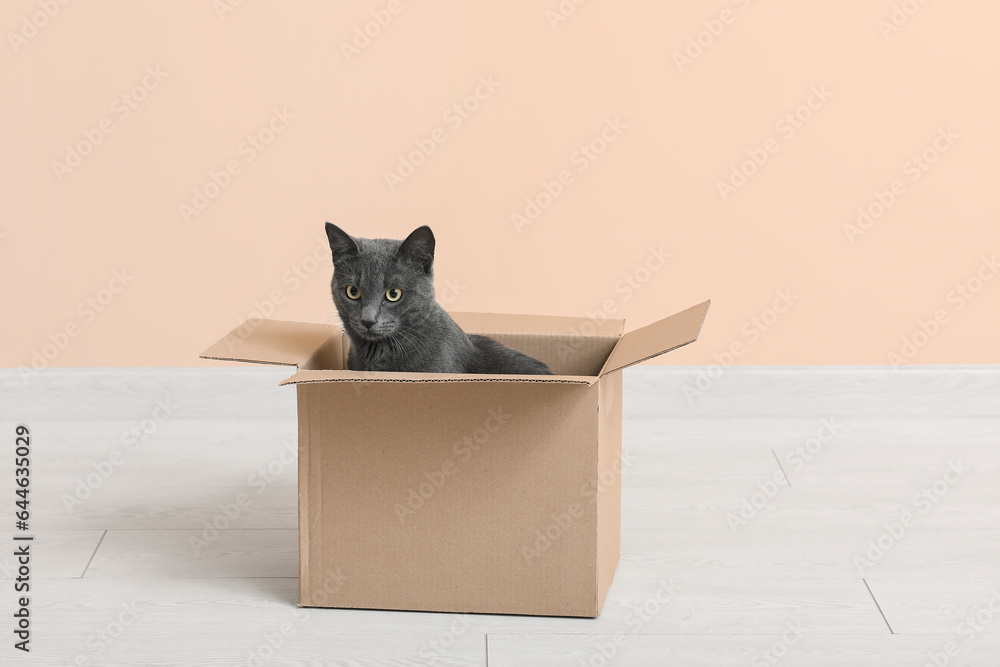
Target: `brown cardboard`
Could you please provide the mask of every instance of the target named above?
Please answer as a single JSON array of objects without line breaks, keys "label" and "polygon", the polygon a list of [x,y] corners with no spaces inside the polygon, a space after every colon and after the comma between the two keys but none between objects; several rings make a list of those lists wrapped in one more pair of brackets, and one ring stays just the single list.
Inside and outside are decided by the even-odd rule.
[{"label": "brown cardboard", "polygon": [[711,302],[707,301],[624,335],[618,342],[601,371],[601,375],[639,363],[695,341],[698,336]]},{"label": "brown cardboard", "polygon": [[205,358],[277,365],[302,365],[325,344],[339,331],[327,325],[267,320],[248,320],[204,351],[200,357]]},{"label": "brown cardboard", "polygon": [[299,599],[302,606],[339,607],[595,617],[599,614],[620,558],[622,369],[696,340],[709,304],[704,303],[622,336],[622,320],[591,321],[575,318],[467,313],[451,314],[467,332],[485,334],[548,363],[555,376],[526,376],[357,372],[344,369],[349,342],[343,332],[327,325],[259,320],[242,326],[206,350],[202,357],[297,366],[296,372],[280,384],[296,386],[299,435]]}]

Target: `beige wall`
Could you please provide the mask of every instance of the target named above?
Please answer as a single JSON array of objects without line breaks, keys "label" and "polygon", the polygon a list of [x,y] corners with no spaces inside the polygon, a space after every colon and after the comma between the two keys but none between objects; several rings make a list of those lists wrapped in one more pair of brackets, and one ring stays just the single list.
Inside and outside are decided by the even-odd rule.
[{"label": "beige wall", "polygon": [[[4,314],[0,365],[197,365],[197,353],[260,306],[274,318],[324,321],[335,317],[328,293],[330,266],[321,224],[331,219],[357,235],[400,237],[419,224],[431,224],[438,238],[437,278],[442,298],[450,309],[583,315],[610,306],[634,328],[709,297],[714,302],[700,343],[669,356],[672,363],[709,363],[736,342],[739,364],[885,364],[916,336],[910,363],[997,363],[1000,281],[994,279],[998,237],[998,5],[978,0],[920,3],[915,0],[644,2],[453,2],[410,0],[342,3],[205,0],[179,2],[8,0],[0,11],[3,161],[0,177],[0,309]],[[432,141],[436,147],[411,174],[387,180],[402,156]],[[374,13],[392,20],[352,54],[344,50]],[[878,196],[892,204],[865,229],[853,227],[861,206],[879,210]],[[537,198],[545,206],[528,225],[511,220]],[[96,143],[77,163],[68,148]],[[744,184],[731,173],[753,157]],[[559,7],[576,9],[557,22]]]}]

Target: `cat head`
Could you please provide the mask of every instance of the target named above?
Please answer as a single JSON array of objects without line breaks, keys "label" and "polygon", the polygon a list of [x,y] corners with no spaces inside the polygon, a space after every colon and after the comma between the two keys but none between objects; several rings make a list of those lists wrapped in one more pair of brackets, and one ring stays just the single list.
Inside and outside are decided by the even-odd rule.
[{"label": "cat head", "polygon": [[350,236],[334,224],[327,222],[325,226],[331,249],[334,267],[331,289],[333,300],[345,328],[353,338],[374,341],[391,336],[427,318],[434,302],[433,267],[435,240],[430,227],[420,226],[403,240],[358,238]]}]

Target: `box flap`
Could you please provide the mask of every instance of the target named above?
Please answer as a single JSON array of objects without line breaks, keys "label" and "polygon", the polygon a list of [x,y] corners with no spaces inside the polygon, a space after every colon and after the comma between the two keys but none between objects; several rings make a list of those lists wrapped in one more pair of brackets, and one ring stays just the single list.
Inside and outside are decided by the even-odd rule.
[{"label": "box flap", "polygon": [[706,301],[702,303],[643,327],[625,334],[618,342],[605,363],[600,376],[644,361],[695,341],[698,337],[711,301]]},{"label": "box flap", "polygon": [[504,382],[549,383],[591,385],[598,381],[599,377],[558,375],[469,374],[427,373],[333,370],[307,370],[300,370],[280,383],[281,386],[293,384],[339,382],[354,382],[358,383],[379,382],[442,383],[472,382]]},{"label": "box flap", "polygon": [[267,364],[297,366],[307,361],[334,335],[341,331],[332,325],[273,320],[252,319],[246,321],[203,352],[200,358]]},{"label": "box flap", "polygon": [[472,312],[449,312],[450,317],[467,333],[488,334],[575,334],[589,336],[601,336],[618,337],[622,334],[624,321],[619,319],[603,319],[548,315],[507,314]]}]

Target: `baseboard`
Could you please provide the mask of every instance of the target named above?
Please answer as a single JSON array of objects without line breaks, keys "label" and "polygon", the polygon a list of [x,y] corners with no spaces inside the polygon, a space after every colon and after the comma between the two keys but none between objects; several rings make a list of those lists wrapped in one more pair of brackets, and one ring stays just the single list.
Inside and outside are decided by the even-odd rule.
[{"label": "baseboard", "polygon": [[[757,366],[725,368],[694,366],[644,366],[624,370],[624,414],[625,418],[754,417],[824,416],[834,414],[871,417],[1000,417],[1000,365],[941,365],[893,368],[878,366]],[[0,370],[0,421],[107,419],[136,420],[148,417],[159,401],[170,401],[179,419],[283,419],[296,420],[295,389],[276,385],[290,373],[288,368],[254,367],[250,368],[77,368],[47,369],[24,379],[16,369]]]},{"label": "baseboard", "polygon": [[629,369],[624,378],[624,413],[633,418],[680,417],[764,417],[844,415],[872,417],[1000,417],[1000,365],[937,365],[893,368],[889,366],[748,366],[723,369],[717,366],[651,366]]}]

